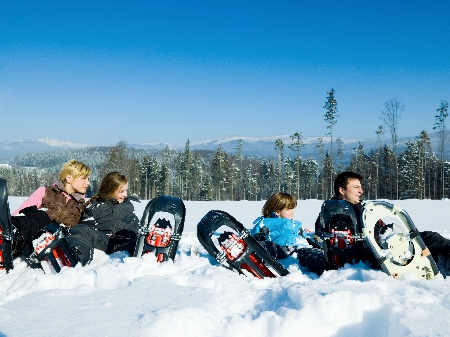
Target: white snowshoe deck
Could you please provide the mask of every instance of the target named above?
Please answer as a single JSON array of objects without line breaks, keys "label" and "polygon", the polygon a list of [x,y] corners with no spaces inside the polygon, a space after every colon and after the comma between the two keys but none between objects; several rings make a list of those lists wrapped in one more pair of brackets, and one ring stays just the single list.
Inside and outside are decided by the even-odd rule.
[{"label": "white snowshoe deck", "polygon": [[376,258],[382,269],[388,274],[396,278],[408,272],[414,273],[420,279],[430,280],[440,273],[437,266],[430,254],[413,222],[405,210],[399,207],[383,201],[373,201],[365,205],[362,215],[362,230],[366,241]]}]

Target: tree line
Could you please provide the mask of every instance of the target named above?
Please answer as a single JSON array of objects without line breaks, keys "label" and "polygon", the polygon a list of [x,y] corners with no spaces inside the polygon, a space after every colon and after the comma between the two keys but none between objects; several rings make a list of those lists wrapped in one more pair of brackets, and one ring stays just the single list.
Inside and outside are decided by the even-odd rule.
[{"label": "tree line", "polygon": [[290,136],[291,141],[286,145],[280,138],[273,143],[277,156],[243,156],[243,142],[239,140],[232,152],[226,152],[221,145],[213,151],[191,150],[189,139],[186,143],[184,150],[173,150],[166,148],[160,151],[140,151],[129,147],[123,140],[115,146],[90,149],[95,153],[86,155],[81,149],[76,155],[72,152],[47,153],[43,159],[38,154],[16,161],[12,167],[0,166],[0,177],[7,179],[10,195],[28,196],[39,186],[51,184],[58,179],[58,171],[63,162],[73,158],[86,162],[94,170],[87,196],[96,193],[101,178],[111,171],[120,171],[129,178],[129,193],[143,199],[151,199],[160,195],[171,195],[186,200],[264,200],[277,191],[285,191],[301,199],[329,199],[333,194],[333,181],[337,173],[348,169],[364,175],[363,188],[366,199],[440,199],[449,196],[450,166],[445,160],[446,130],[445,121],[448,114],[448,102],[441,101],[434,127],[439,132],[440,144],[437,153],[433,152],[429,135],[424,130],[413,140],[407,142],[405,150],[398,152],[398,125],[405,106],[396,98],[386,101],[381,117],[391,134],[392,144],[382,143],[381,137],[386,131],[382,124],[375,131],[378,143],[376,148],[364,149],[362,143],[351,151],[350,161],[344,162],[343,142],[339,137],[333,140],[333,128],[339,118],[334,88],[328,94],[324,107],[326,111],[324,118],[330,138],[329,146],[319,137],[315,157],[304,158],[300,153],[304,145],[302,133],[297,131]]}]

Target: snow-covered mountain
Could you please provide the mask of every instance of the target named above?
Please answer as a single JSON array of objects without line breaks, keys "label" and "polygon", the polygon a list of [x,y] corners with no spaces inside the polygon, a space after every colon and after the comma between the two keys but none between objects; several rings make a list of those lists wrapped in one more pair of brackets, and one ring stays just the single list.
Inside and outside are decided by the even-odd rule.
[{"label": "snow-covered mountain", "polygon": [[[190,140],[190,150],[215,150],[221,145],[226,152],[235,154],[239,139],[242,140],[242,151],[244,155],[275,156],[277,153],[275,147],[275,141],[280,138],[285,146],[284,151],[285,155],[289,156],[295,153],[288,147],[292,142],[290,135],[276,135],[278,136],[258,137],[232,136],[201,140]],[[51,138],[41,138],[36,140],[22,140],[0,143],[0,158],[5,158],[27,153],[33,153],[58,150],[64,150],[88,147],[92,145],[61,141]],[[358,147],[360,142],[363,145],[366,152],[378,146],[377,138],[341,138],[343,145],[344,157],[348,157],[353,149]],[[316,156],[317,152],[316,147],[319,142],[320,137],[324,143],[325,150],[329,149],[330,137],[326,136],[318,137],[305,137],[302,139],[304,146],[301,150],[302,157]],[[137,144],[129,143],[128,146],[138,149],[148,149],[161,150],[167,147],[171,149],[182,150],[186,147],[186,143],[175,144],[160,142],[147,142]],[[399,150],[402,151],[405,147],[407,141],[415,139],[417,137],[403,137],[399,139]],[[437,151],[439,139],[437,132],[430,135],[434,150]],[[386,136],[381,141],[381,145],[392,143],[390,138]],[[337,137],[332,140],[335,142]],[[111,147],[116,144],[110,144]],[[336,149],[335,145],[332,146]]]},{"label": "snow-covered mountain", "polygon": [[[212,139],[190,141],[190,150],[215,150],[221,145],[226,152],[235,153],[239,140],[242,140],[242,151],[244,155],[274,156],[278,153],[275,147],[275,141],[280,138],[285,146],[284,154],[288,156],[295,153],[287,147],[292,143],[290,135],[276,135],[278,136],[258,137],[251,137],[235,136],[223,137]],[[369,150],[378,146],[376,138],[340,138],[343,144],[344,156],[349,156],[352,150],[358,147],[360,142],[363,145],[365,150]],[[325,136],[321,137],[306,137],[302,139],[304,146],[301,150],[301,155],[305,157],[316,156],[317,151],[316,147],[319,142],[319,138],[324,142],[325,150],[329,149],[330,137]],[[158,143],[142,143],[138,144],[130,144],[132,147],[144,149],[162,149],[167,148],[181,150],[185,148],[186,143],[180,144]],[[415,137],[405,137],[400,140],[399,149],[404,148],[406,141],[413,139]],[[390,139],[382,139],[380,145],[390,144]],[[336,138],[332,140],[335,142]]]},{"label": "snow-covered mountain", "polygon": [[91,146],[87,144],[83,144],[61,141],[51,138],[39,138],[41,139],[33,140],[28,139],[26,140],[20,140],[0,143],[0,157],[8,157],[31,152],[41,152],[57,150],[72,149],[81,148]]}]

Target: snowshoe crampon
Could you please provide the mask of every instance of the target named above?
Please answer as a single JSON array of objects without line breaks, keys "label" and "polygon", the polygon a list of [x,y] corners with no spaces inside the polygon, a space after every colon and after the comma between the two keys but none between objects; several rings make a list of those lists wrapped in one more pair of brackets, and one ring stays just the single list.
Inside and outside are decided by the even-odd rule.
[{"label": "snowshoe crampon", "polygon": [[382,269],[388,274],[396,278],[407,272],[412,272],[420,279],[433,279],[439,272],[438,267],[430,254],[413,222],[406,211],[387,202],[381,201],[374,201],[367,204],[364,208],[362,215],[362,228],[366,241]]},{"label": "snowshoe crampon", "polygon": [[327,200],[322,205],[320,216],[320,221],[322,229],[322,245],[324,252],[326,270],[337,269],[344,266],[345,263],[359,262],[363,256],[363,238],[356,214],[352,206],[347,201],[341,200]]},{"label": "snowshoe crampon", "polygon": [[[207,213],[198,224],[197,229],[197,236],[200,242],[207,252],[226,268],[244,275],[249,274],[258,278],[273,277],[277,275],[284,276],[289,273],[283,266],[267,253],[265,249],[252,237],[247,229],[231,215],[223,211],[214,210]],[[224,231],[217,239],[217,243],[214,244],[213,237],[218,229],[223,226],[234,231]]]},{"label": "snowshoe crampon", "polygon": [[7,272],[11,269],[13,269],[12,246],[12,226],[8,202],[7,181],[0,178],[0,270],[4,270]]},{"label": "snowshoe crampon", "polygon": [[62,231],[62,227],[57,224],[50,224],[42,229],[38,237],[33,242],[34,249],[30,256],[26,259],[31,268],[42,268],[45,273],[59,273],[62,267],[74,267],[78,261],[75,255],[71,250],[65,240],[62,240],[63,235]]},{"label": "snowshoe crampon", "polygon": [[145,209],[141,220],[139,232],[139,238],[136,247],[134,256],[141,257],[143,254],[154,253],[159,263],[170,259],[174,260],[178,244],[184,228],[185,214],[186,212],[184,203],[181,199],[169,196],[161,196],[150,200]]}]

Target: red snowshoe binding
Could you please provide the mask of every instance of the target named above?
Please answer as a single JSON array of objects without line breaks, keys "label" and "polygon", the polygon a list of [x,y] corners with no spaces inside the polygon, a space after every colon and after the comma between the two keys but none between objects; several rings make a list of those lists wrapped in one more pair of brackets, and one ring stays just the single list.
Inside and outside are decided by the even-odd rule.
[{"label": "red snowshoe binding", "polygon": [[[158,219],[156,223],[152,226],[149,232],[145,237],[145,241],[149,246],[156,247],[166,247],[170,244],[172,235],[172,227],[170,224],[170,222],[164,219]],[[159,253],[157,256],[157,262],[164,262],[164,253]]]},{"label": "red snowshoe binding", "polygon": [[[248,246],[246,242],[235,234],[231,232],[225,232],[219,236],[218,241],[222,250],[223,250],[226,255],[226,258],[230,261],[235,261],[239,259],[246,251]],[[275,278],[276,277],[273,273],[256,254],[253,252],[248,255],[251,262],[250,265],[244,262],[240,266],[241,268],[246,270],[254,276],[258,278],[263,278],[255,270],[251,265],[256,265],[257,268],[261,270],[265,277]]]},{"label": "red snowshoe binding", "polygon": [[8,199],[7,184],[6,180],[0,178],[0,270],[4,270],[7,272],[13,268],[12,247],[12,226],[9,208]]},{"label": "red snowshoe binding", "polygon": [[320,219],[322,230],[322,236],[325,261],[325,270],[335,270],[343,267],[345,263],[359,262],[364,256],[363,237],[360,225],[355,212],[352,207],[347,201],[341,200],[328,200],[323,203],[320,215]]},{"label": "red snowshoe binding", "polygon": [[62,239],[63,236],[62,227],[57,224],[50,224],[41,230],[39,237],[33,241],[34,250],[27,259],[29,265],[33,268],[42,268],[47,273],[59,273],[62,267],[74,267],[78,261],[70,249],[66,241]]},{"label": "red snowshoe binding", "polygon": [[[232,216],[224,211],[214,210],[207,213],[198,224],[197,229],[197,236],[200,242],[207,252],[219,262],[224,267],[230,270],[246,275],[245,271],[254,276],[261,279],[267,277],[285,276],[289,273],[282,265],[271,256],[267,252],[250,234],[246,228]],[[218,244],[214,243],[212,238],[218,229],[223,226],[231,228],[234,232],[225,231],[217,238]]]},{"label": "red snowshoe binding", "polygon": [[[161,196],[151,200],[147,205],[145,209],[141,220],[138,241],[136,247],[134,256],[139,257],[145,254],[154,253],[158,262],[163,262],[169,259],[174,260],[178,244],[184,228],[185,212],[185,206],[181,199],[169,196]],[[164,218],[153,219],[156,212],[161,212],[168,213],[167,216],[174,218],[174,226],[171,225],[170,221]]]}]

